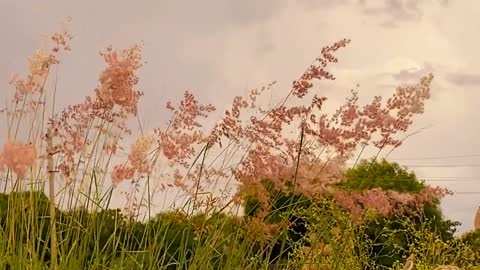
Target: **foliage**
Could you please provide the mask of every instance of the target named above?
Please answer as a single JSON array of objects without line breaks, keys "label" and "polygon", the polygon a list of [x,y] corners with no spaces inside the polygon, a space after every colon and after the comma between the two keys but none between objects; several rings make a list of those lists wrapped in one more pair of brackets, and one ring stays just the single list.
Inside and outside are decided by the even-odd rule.
[{"label": "foliage", "polygon": [[295,255],[288,263],[297,269],[303,265],[303,269],[373,269],[375,263],[369,259],[367,244],[362,237],[365,227],[354,223],[348,216],[344,209],[340,208],[332,199],[321,199],[319,203],[309,208],[299,209],[294,213],[306,221],[307,226],[305,244],[296,246]]},{"label": "foliage", "polygon": [[364,190],[378,188],[385,190],[394,190],[400,192],[419,192],[425,188],[424,184],[418,180],[415,174],[403,168],[397,163],[388,161],[384,159],[380,162],[373,159],[371,160],[362,160],[353,168],[346,171],[343,180],[338,185],[342,187],[353,190]]},{"label": "foliage", "polygon": [[[403,262],[409,252],[408,247],[414,244],[409,236],[415,232],[412,229],[416,230],[423,229],[425,233],[429,233],[434,235],[442,241],[451,241],[455,232],[455,227],[460,224],[445,219],[441,211],[438,198],[436,198],[430,203],[424,203],[421,209],[411,209],[413,210],[400,215],[396,215],[378,218],[368,223],[365,232],[366,236],[371,243],[372,258],[380,265],[391,267],[396,261]],[[356,167],[346,171],[344,180],[338,186],[353,190],[362,190],[379,188],[386,191],[396,191],[405,194],[421,194],[426,188],[425,184],[419,181],[414,173],[409,171],[398,164],[393,162],[372,160],[363,160]]]},{"label": "foliage", "polygon": [[[355,202],[366,209],[362,217],[370,217],[361,221],[360,228],[362,228],[363,241],[369,243],[367,248],[371,262],[378,266],[391,267],[396,263],[403,263],[409,252],[409,246],[414,244],[409,236],[415,232],[411,229],[418,230],[422,228],[433,234],[443,241],[453,241],[455,228],[459,224],[444,218],[441,211],[438,198],[421,204],[421,208],[398,203],[391,206],[404,208],[404,212],[389,211],[387,216],[377,211],[384,203],[375,201],[371,203],[367,200],[377,200],[367,191],[381,189],[386,195],[407,196],[419,195],[415,199],[426,195],[427,186],[418,180],[415,174],[395,163],[384,160],[380,162],[373,160],[363,160],[354,168],[347,170],[342,180],[334,186],[353,193],[370,195],[363,200],[360,196]],[[308,219],[293,215],[291,211],[305,210],[311,208],[319,210],[324,209],[325,202],[323,198],[329,198],[347,213],[352,208],[344,207],[335,195],[311,199],[302,195],[292,195],[282,190],[276,190],[272,181],[262,180],[263,185],[268,194],[268,200],[272,202],[270,206],[261,205],[258,199],[251,197],[246,200],[245,211],[246,215],[263,217],[266,223],[275,223],[288,222],[287,234],[281,234],[277,239],[278,243],[283,243],[283,249],[274,254],[286,259],[294,247],[303,246],[306,234],[306,229],[298,229],[310,226]],[[412,226],[406,226],[407,221],[411,222]]]},{"label": "foliage", "polygon": [[464,243],[472,247],[472,248],[476,253],[480,255],[480,230],[474,230],[463,234],[460,238],[460,240]]},{"label": "foliage", "polygon": [[459,238],[444,239],[441,235],[429,228],[429,224],[427,223],[420,224],[420,226],[410,219],[404,219],[404,226],[408,229],[409,233],[407,236],[409,239],[410,244],[408,250],[409,254],[414,255],[417,262],[417,269],[430,269],[431,266],[438,265],[455,265],[460,267],[463,269],[471,269],[471,267],[479,264],[479,259],[478,254],[475,253],[473,246],[468,245]]}]

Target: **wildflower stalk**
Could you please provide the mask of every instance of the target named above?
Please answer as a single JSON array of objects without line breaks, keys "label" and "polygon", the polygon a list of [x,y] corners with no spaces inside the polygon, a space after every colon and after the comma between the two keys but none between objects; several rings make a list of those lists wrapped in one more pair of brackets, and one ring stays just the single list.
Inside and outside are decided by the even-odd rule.
[{"label": "wildflower stalk", "polygon": [[[299,147],[298,155],[297,155],[295,171],[293,178],[293,184],[291,189],[291,193],[289,199],[287,211],[288,219],[289,223],[291,224],[295,223],[298,219],[298,217],[294,217],[293,214],[293,207],[297,205],[298,203],[299,202],[295,202],[295,188],[297,184],[297,179],[300,162],[302,149],[303,148],[304,140],[304,133],[305,123],[303,120],[301,124],[301,129]],[[287,239],[283,238],[281,243],[280,252],[280,253],[276,259],[280,259],[285,249],[287,243]]]},{"label": "wildflower stalk", "polygon": [[57,253],[58,255],[57,244],[55,214],[55,200],[54,177],[54,172],[53,153],[54,155],[53,148],[53,143],[52,130],[50,126],[47,131],[47,135],[48,163],[49,187],[50,207],[50,212],[51,234],[51,269],[56,270],[58,265],[57,260]]},{"label": "wildflower stalk", "polygon": [[208,146],[208,144],[204,146],[203,152],[203,156],[202,161],[199,172],[198,177],[198,179],[195,188],[193,204],[193,210],[192,215],[196,208],[197,202],[200,185],[201,177],[203,169],[205,162]]},{"label": "wildflower stalk", "polygon": [[305,124],[306,123],[302,122],[301,129],[300,140],[299,151],[298,153],[296,165],[294,179],[292,190],[292,195],[293,195],[297,181],[298,171],[299,168],[301,155],[304,138],[304,130]]}]

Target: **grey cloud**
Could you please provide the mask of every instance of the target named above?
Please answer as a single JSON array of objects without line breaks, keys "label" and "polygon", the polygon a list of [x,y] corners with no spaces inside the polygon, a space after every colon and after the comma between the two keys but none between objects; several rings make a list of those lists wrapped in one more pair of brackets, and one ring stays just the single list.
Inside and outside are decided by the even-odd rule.
[{"label": "grey cloud", "polygon": [[[411,21],[420,21],[423,16],[422,4],[426,2],[423,0],[384,0],[384,6],[372,8],[367,5],[371,2],[367,0],[359,0],[358,3],[362,10],[365,15],[372,16],[384,16],[383,21],[379,24],[384,27],[396,27],[399,23]],[[438,0],[438,2],[441,6],[445,7],[449,4],[449,0]]]},{"label": "grey cloud", "polygon": [[451,2],[451,0],[438,0],[438,2],[439,2],[441,6],[445,7],[449,6],[449,5]]},{"label": "grey cloud", "polygon": [[400,82],[406,82],[415,81],[419,79],[421,77],[426,75],[430,73],[434,73],[434,69],[432,65],[429,63],[425,63],[423,68],[419,69],[413,69],[415,68],[409,69],[404,69],[400,71],[397,73],[392,74],[392,77],[396,80]]},{"label": "grey cloud", "polygon": [[273,39],[272,34],[267,31],[266,29],[263,29],[257,33],[256,36],[256,44],[254,48],[254,52],[255,56],[260,57],[262,57],[268,54],[273,51],[276,47],[276,45]]},{"label": "grey cloud", "polygon": [[478,73],[469,73],[454,72],[450,73],[447,73],[446,76],[447,81],[448,81],[453,84],[459,86],[465,86],[480,85],[480,74]]},{"label": "grey cloud", "polygon": [[387,21],[385,21],[380,24],[380,26],[388,28],[392,28],[397,26],[397,24],[396,24],[391,20]]},{"label": "grey cloud", "polygon": [[416,21],[420,20],[422,16],[422,12],[419,6],[419,1],[415,0],[387,0],[384,7],[378,8],[369,8],[367,5],[367,1],[360,1],[361,5],[362,5],[364,14],[372,16],[384,15],[388,18],[380,25],[387,27],[395,27],[399,22],[406,21]]},{"label": "grey cloud", "polygon": [[243,27],[250,24],[259,24],[275,15],[286,6],[286,1],[282,0],[276,1],[272,0],[262,1],[249,0],[245,1],[215,1],[211,0],[205,1],[189,1],[182,0],[178,1],[172,1],[152,2],[150,15],[155,17],[155,21],[159,19],[156,17],[165,17],[165,22],[169,22],[174,21],[178,23],[175,27],[181,26],[185,26],[193,31],[198,31],[211,33],[215,33],[215,30],[222,30],[226,28],[239,26]]},{"label": "grey cloud", "polygon": [[[287,5],[285,0],[248,1],[188,1],[184,0],[174,1],[149,1],[140,5],[130,2],[108,0],[99,2],[93,1],[83,1],[65,2],[57,0],[49,1],[48,7],[40,6],[33,8],[27,5],[10,0],[0,1],[0,18],[5,21],[0,27],[0,34],[9,38],[2,46],[3,50],[12,51],[4,61],[7,65],[0,66],[0,80],[6,82],[11,71],[22,71],[26,62],[17,60],[29,54],[39,43],[39,32],[49,32],[49,29],[58,29],[52,25],[52,21],[59,22],[68,15],[73,17],[73,32],[77,37],[73,42],[74,53],[68,57],[70,62],[90,64],[98,58],[96,54],[85,57],[86,49],[93,53],[112,42],[118,47],[124,47],[141,40],[145,41],[145,54],[149,62],[160,63],[154,71],[147,65],[142,69],[145,74],[142,81],[144,85],[156,85],[147,78],[158,78],[160,73],[166,87],[165,91],[197,90],[210,93],[219,87],[219,59],[213,56],[222,51],[225,37],[239,28],[243,28],[249,25],[259,25],[277,15]],[[257,47],[254,53],[259,56],[266,54],[275,47],[268,32],[260,32],[256,42]],[[66,95],[61,97],[66,104],[84,96],[84,91],[90,91],[92,84],[85,83],[77,86],[76,95]],[[64,67],[62,71],[62,79],[67,82],[78,76],[74,68]],[[82,76],[96,80],[96,73],[92,70],[82,72]],[[31,20],[40,14],[50,20]],[[82,58],[77,56],[80,49],[84,51]],[[146,92],[160,91],[151,87]],[[15,44],[9,40],[17,40]]]},{"label": "grey cloud", "polygon": [[308,8],[330,8],[346,4],[350,2],[350,0],[301,0],[298,2]]},{"label": "grey cloud", "polygon": [[[116,1],[112,0],[100,1],[82,1],[66,2],[59,0],[49,1],[49,5],[34,7],[11,0],[5,0],[0,2],[0,13],[2,19],[18,23],[20,17],[24,17],[24,22],[35,23],[31,19],[39,16],[53,18],[65,17],[71,15],[75,21],[84,19],[90,22],[98,22],[99,28],[109,24],[115,24],[120,28],[140,26],[149,23],[161,32],[170,31],[183,32],[194,35],[216,34],[229,28],[238,26],[243,27],[250,24],[258,24],[273,17],[286,6],[287,0],[275,0],[257,1],[253,0],[239,1],[230,0],[226,1],[216,1],[212,0],[200,1],[189,1],[185,0],[171,1],[150,1],[139,4],[127,1]],[[28,35],[31,25],[26,25],[17,31]],[[0,26],[0,33],[8,32],[9,24],[5,23]],[[42,24],[48,20],[36,20]],[[110,20],[104,20],[107,14]]]},{"label": "grey cloud", "polygon": [[[285,7],[286,1],[274,1],[276,0],[260,1],[251,0],[247,1],[223,1],[223,9],[229,11],[228,15],[229,15],[228,19],[232,20],[232,22],[241,24],[248,23],[257,23],[265,20],[270,18],[276,14]],[[214,5],[216,5],[217,1],[214,1]]]}]

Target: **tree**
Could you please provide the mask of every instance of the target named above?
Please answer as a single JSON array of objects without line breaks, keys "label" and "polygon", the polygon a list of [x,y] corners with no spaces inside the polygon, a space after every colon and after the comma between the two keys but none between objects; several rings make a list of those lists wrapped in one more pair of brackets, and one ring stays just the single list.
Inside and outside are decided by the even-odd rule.
[{"label": "tree", "polygon": [[[446,219],[443,215],[440,206],[440,200],[434,197],[432,201],[424,203],[422,209],[413,209],[402,214],[378,218],[368,223],[366,236],[372,243],[372,259],[376,260],[377,264],[391,267],[395,261],[403,261],[408,251],[409,245],[413,244],[409,234],[414,232],[409,230],[407,219],[413,222],[417,231],[421,225],[427,224],[427,228],[439,236],[441,240],[445,241],[454,239],[454,234],[459,223]],[[337,185],[351,191],[362,191],[376,189],[380,189],[387,192],[394,191],[405,194],[420,196],[427,188],[424,182],[419,180],[414,173],[396,163],[384,160],[378,161],[373,159],[371,160],[363,160],[354,168],[347,170],[343,180]]]},{"label": "tree", "polygon": [[[370,243],[371,260],[380,265],[391,267],[397,260],[403,262],[413,238],[413,229],[419,229],[421,225],[426,226],[429,230],[438,235],[440,239],[446,241],[454,238],[455,227],[458,223],[445,219],[440,208],[440,198],[431,193],[435,191],[417,178],[415,174],[395,163],[384,160],[380,161],[372,160],[362,160],[355,168],[349,169],[344,173],[342,180],[334,185],[336,191],[322,196],[333,199],[340,207],[344,206],[335,192],[347,196],[362,209],[374,213],[374,217],[364,220],[365,241]],[[261,216],[267,224],[278,224],[285,221],[289,223],[287,228],[276,240],[272,254],[283,258],[287,258],[294,245],[302,245],[307,232],[307,225],[304,218],[293,215],[289,212],[314,206],[318,209],[322,209],[322,200],[318,198],[312,198],[298,194],[291,195],[282,190],[275,189],[271,180],[260,181],[268,194],[268,200],[272,203],[266,206],[260,203],[258,198],[251,196],[245,201],[245,214],[250,217]],[[370,203],[380,193],[386,196],[406,197],[410,198],[408,205],[402,204],[402,198],[397,198],[388,201],[390,209],[384,213],[375,209],[377,202]],[[409,228],[407,220],[413,222],[416,228]]]}]

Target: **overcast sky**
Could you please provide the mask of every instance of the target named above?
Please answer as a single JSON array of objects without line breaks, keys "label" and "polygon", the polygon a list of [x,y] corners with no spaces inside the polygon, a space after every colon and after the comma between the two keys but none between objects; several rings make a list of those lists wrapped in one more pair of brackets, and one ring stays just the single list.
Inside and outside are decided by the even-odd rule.
[{"label": "overcast sky", "polygon": [[[351,44],[339,54],[340,62],[333,70],[338,80],[314,91],[328,96],[332,104],[339,104],[348,94],[350,89],[358,85],[361,98],[367,100],[376,95],[390,96],[396,85],[415,82],[422,75],[432,72],[435,76],[431,99],[427,104],[425,114],[416,118],[413,130],[427,126],[426,130],[408,139],[401,148],[392,153],[391,158],[412,160],[398,160],[434,185],[445,186],[459,193],[443,200],[444,212],[448,217],[462,222],[461,232],[472,229],[474,213],[480,202],[480,145],[478,138],[480,123],[479,109],[480,61],[478,29],[480,29],[480,2],[476,0],[311,0],[285,1],[279,0],[219,1],[121,1],[117,0],[91,1],[36,1],[0,0],[0,60],[1,103],[9,90],[8,81],[11,73],[25,73],[26,59],[41,44],[41,35],[57,31],[66,17],[70,15],[73,19],[69,29],[75,35],[71,51],[59,68],[59,91],[57,95],[60,105],[71,104],[90,94],[97,84],[98,75],[103,66],[98,52],[109,45],[122,48],[144,41],[144,59],[149,62],[142,68],[140,89],[145,92],[140,118],[146,128],[152,128],[164,121],[157,109],[169,99],[178,99],[186,89],[198,95],[203,102],[211,102],[222,110],[234,95],[243,93],[246,89],[262,85],[274,80],[278,82],[274,95],[279,97],[285,94],[292,80],[296,79],[319,53],[321,48],[343,38],[352,38]],[[426,165],[435,165],[441,167],[422,167]]]}]

